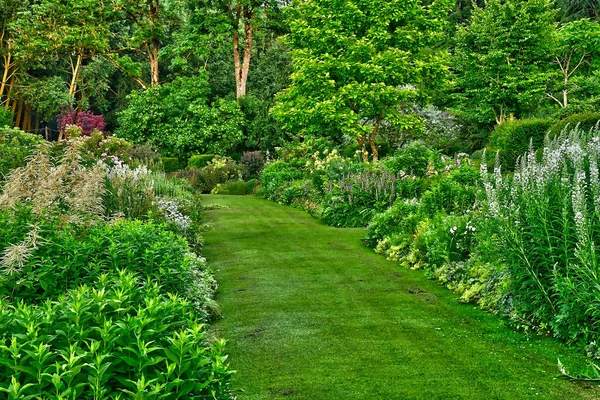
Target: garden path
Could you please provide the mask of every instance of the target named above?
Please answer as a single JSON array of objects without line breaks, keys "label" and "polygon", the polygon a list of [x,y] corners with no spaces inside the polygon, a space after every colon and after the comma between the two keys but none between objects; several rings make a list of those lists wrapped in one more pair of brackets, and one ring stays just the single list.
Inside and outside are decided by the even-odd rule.
[{"label": "garden path", "polygon": [[223,317],[214,324],[214,332],[227,340],[235,387],[240,390],[240,399],[529,399],[557,399],[600,398],[597,386],[552,379],[557,375],[556,359],[572,363],[579,359],[572,351],[548,338],[530,337],[505,328],[499,318],[458,302],[454,294],[425,277],[422,271],[407,270],[375,254],[360,242],[365,230],[330,228],[301,211],[250,196],[205,196],[204,203],[229,207],[206,212],[213,229],[206,234],[205,253],[220,285],[219,301]]}]

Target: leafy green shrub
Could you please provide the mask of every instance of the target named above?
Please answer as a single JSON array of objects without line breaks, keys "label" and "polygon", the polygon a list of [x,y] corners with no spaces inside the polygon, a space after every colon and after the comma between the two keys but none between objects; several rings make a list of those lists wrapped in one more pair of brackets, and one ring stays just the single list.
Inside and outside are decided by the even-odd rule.
[{"label": "leafy green shrub", "polygon": [[228,157],[215,156],[212,161],[209,162],[207,166],[198,171],[198,183],[201,189],[205,193],[210,193],[219,184],[223,184],[229,181],[240,179],[242,172],[242,167],[232,159]]},{"label": "leafy green shrub", "polygon": [[12,127],[13,125],[13,115],[11,111],[4,107],[0,107],[0,128],[7,127]]},{"label": "leafy green shrub", "polygon": [[253,188],[249,183],[242,180],[233,180],[235,181],[230,181],[223,184],[217,184],[210,193],[214,194],[235,195],[247,195],[252,193]]},{"label": "leafy green shrub", "polygon": [[373,248],[381,241],[394,235],[407,235],[410,240],[418,222],[422,218],[419,212],[419,206],[413,202],[407,201],[403,199],[399,199],[389,208],[383,212],[374,216],[367,227],[367,233],[364,240],[366,244]]},{"label": "leafy green shrub", "polygon": [[491,136],[487,147],[490,152],[498,152],[499,157],[503,167],[506,170],[513,170],[519,156],[528,151],[531,144],[535,150],[541,148],[548,131],[552,125],[552,121],[544,119],[529,119],[525,120],[509,121],[496,126]]},{"label": "leafy green shrub", "polygon": [[216,156],[213,154],[202,154],[200,155],[194,155],[189,158],[187,166],[187,169],[199,169],[204,167]]},{"label": "leafy green shrub", "polygon": [[284,188],[293,181],[303,179],[304,175],[300,166],[296,163],[289,163],[281,160],[266,164],[260,179],[263,196],[268,199],[278,201]]},{"label": "leafy green shrub", "polygon": [[258,178],[265,165],[265,160],[261,153],[257,151],[252,152],[245,152],[242,156],[240,161],[243,166],[243,176],[246,180]]},{"label": "leafy green shrub", "polygon": [[425,229],[421,233],[421,238],[415,242],[414,247],[418,249],[426,268],[431,271],[435,271],[446,264],[468,261],[474,245],[474,235],[477,229],[473,226],[470,215],[450,215],[438,214],[431,218]]},{"label": "leafy green shrub", "polygon": [[26,163],[26,158],[34,152],[44,140],[41,136],[26,133],[16,128],[4,127],[0,124],[0,180],[10,171],[15,168],[24,166]]},{"label": "leafy green shrub", "polygon": [[398,182],[407,179],[412,180],[411,177],[404,176],[402,172],[395,175],[378,165],[374,168],[366,170],[360,173],[345,176],[338,182],[333,183],[326,189],[322,218],[327,224],[335,226],[355,227],[366,226],[374,215],[388,208],[399,197]]},{"label": "leafy green shrub", "polygon": [[112,136],[105,136],[102,132],[95,130],[87,137],[82,138],[81,143],[81,149],[83,153],[95,161],[110,156],[116,157],[127,162],[131,161],[130,153],[129,152],[133,146],[131,143],[123,139]]},{"label": "leafy green shrub", "polygon": [[440,166],[441,160],[438,154],[434,151],[419,143],[414,143],[402,149],[382,160],[385,167],[395,174],[402,171],[406,174],[413,175],[417,177],[426,177],[428,170]]},{"label": "leafy green shrub", "polygon": [[220,98],[213,101],[209,97],[210,91],[208,77],[204,74],[196,74],[191,77],[177,77],[171,82],[132,92],[127,98],[127,106],[118,115],[119,127],[115,134],[137,144],[149,144],[161,149],[165,156],[178,157],[188,159],[190,154],[197,153],[225,154],[232,150],[241,142],[243,134],[242,128],[244,117],[237,102],[233,100]]},{"label": "leafy green shrub", "polygon": [[456,182],[448,178],[442,178],[433,184],[429,190],[424,193],[421,199],[421,211],[426,215],[432,216],[441,211],[450,214],[454,213],[461,214],[473,209],[477,194],[477,191],[475,187]]},{"label": "leafy green shrub", "polygon": [[171,173],[176,172],[182,169],[181,163],[179,159],[178,158],[170,157],[162,157],[161,160],[163,167],[164,172],[167,173]]},{"label": "leafy green shrub", "polygon": [[103,275],[91,286],[83,286],[70,290],[56,299],[39,305],[9,304],[5,301],[0,302],[0,338],[5,345],[0,347],[0,390],[10,398],[118,398],[126,394],[132,398],[215,399],[232,399],[229,382],[231,373],[227,368],[223,352],[224,342],[220,341],[210,344],[203,326],[195,321],[195,314],[187,301],[175,295],[165,295],[162,288],[131,273],[121,271],[116,275]]},{"label": "leafy green shrub", "polygon": [[481,184],[482,180],[480,171],[476,168],[472,166],[468,165],[461,165],[459,168],[451,170],[449,174],[449,179],[454,182],[464,185],[476,186]]},{"label": "leafy green shrub", "polygon": [[566,128],[571,130],[574,129],[578,126],[580,130],[587,132],[588,131],[596,126],[600,121],[600,113],[594,112],[589,112],[585,113],[573,114],[565,118],[564,118],[552,125],[549,131],[549,135],[553,138],[559,135]]},{"label": "leafy green shrub", "polygon": [[153,147],[146,145],[133,145],[126,151],[126,155],[123,159],[128,162],[130,166],[135,167],[139,165],[145,165],[152,168],[160,163],[160,155]]},{"label": "leafy green shrub", "polygon": [[[104,273],[111,272],[127,266],[127,270],[145,276],[162,285],[167,291],[184,296],[197,285],[209,287],[213,284],[206,280],[196,279],[204,267],[201,261],[189,253],[186,241],[168,230],[162,225],[137,221],[120,220],[113,223],[93,225],[89,229],[72,227],[61,228],[58,222],[38,222],[34,229],[24,234],[22,228],[12,224],[5,233],[15,244],[7,244],[1,262],[2,270],[0,274],[0,294],[14,300],[39,301],[50,298],[55,298],[66,290],[81,284],[88,284]],[[212,290],[202,297],[212,294]]]}]

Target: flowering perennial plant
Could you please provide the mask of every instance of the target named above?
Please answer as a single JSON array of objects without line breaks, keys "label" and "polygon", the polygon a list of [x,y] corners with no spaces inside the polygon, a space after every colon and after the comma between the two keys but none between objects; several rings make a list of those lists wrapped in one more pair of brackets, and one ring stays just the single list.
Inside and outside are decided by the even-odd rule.
[{"label": "flowering perennial plant", "polygon": [[481,165],[487,202],[487,215],[496,231],[488,233],[497,239],[499,254],[506,263],[511,275],[514,318],[523,324],[546,330],[565,340],[593,342],[600,338],[596,328],[600,321],[600,311],[596,305],[600,300],[600,268],[598,256],[600,252],[600,194],[599,164],[600,152],[600,130],[594,129],[587,134],[577,129],[564,133],[554,140],[546,139],[542,155],[531,150],[520,159],[513,180],[504,180],[499,166],[489,175],[484,161]]}]

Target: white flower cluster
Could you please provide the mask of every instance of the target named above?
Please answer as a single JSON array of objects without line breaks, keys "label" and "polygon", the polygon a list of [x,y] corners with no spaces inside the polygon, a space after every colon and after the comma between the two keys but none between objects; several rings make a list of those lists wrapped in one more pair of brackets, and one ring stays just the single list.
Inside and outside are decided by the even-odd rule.
[{"label": "white flower cluster", "polygon": [[139,166],[133,170],[127,165],[116,157],[114,157],[114,165],[108,168],[107,173],[107,177],[112,181],[116,180],[119,181],[129,180],[138,181],[142,181],[146,179],[152,172],[145,166]]},{"label": "white flower cluster", "polygon": [[158,200],[157,205],[158,209],[162,212],[167,222],[175,225],[179,231],[186,231],[190,228],[191,224],[191,218],[183,214],[180,210],[178,204],[174,201],[162,198]]}]

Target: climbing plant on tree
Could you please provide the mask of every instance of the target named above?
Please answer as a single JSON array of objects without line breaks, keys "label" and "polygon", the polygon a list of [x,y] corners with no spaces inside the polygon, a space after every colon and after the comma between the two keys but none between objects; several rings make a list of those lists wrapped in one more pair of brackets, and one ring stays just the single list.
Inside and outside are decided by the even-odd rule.
[{"label": "climbing plant on tree", "polygon": [[375,141],[380,126],[384,123],[409,128],[418,122],[416,117],[402,111],[419,96],[419,87],[425,83],[434,84],[443,80],[445,75],[444,52],[434,48],[441,38],[445,19],[453,2],[446,0],[439,0],[423,2],[415,0],[394,0],[383,2],[363,0],[312,0],[297,3],[291,12],[289,43],[294,67],[290,87],[277,96],[278,102],[271,112],[290,130],[308,135],[327,135],[339,141],[344,135],[358,140],[364,161],[368,161],[368,146],[374,161],[378,161],[378,151]]}]

